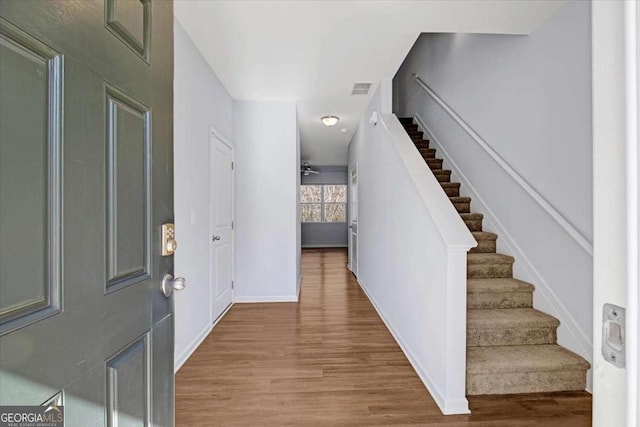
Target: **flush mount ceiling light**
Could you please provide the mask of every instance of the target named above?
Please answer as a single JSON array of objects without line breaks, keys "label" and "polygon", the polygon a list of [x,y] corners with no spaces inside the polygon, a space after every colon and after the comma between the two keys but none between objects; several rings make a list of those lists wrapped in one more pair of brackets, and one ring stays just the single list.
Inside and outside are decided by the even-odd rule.
[{"label": "flush mount ceiling light", "polygon": [[339,119],[339,117],[331,115],[329,115],[321,118],[322,123],[326,126],[330,127],[335,125],[338,123]]}]

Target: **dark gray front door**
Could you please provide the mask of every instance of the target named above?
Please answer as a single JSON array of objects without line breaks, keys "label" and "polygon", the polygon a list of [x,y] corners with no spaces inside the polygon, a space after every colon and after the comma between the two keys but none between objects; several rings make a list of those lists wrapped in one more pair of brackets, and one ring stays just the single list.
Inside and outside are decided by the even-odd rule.
[{"label": "dark gray front door", "polygon": [[172,301],[160,292],[162,275],[173,272],[173,257],[161,257],[160,224],[173,222],[172,136],[173,72],[173,18],[171,1],[123,0],[0,0],[0,405],[39,405],[62,393],[67,426],[116,426],[173,425],[173,334]]}]

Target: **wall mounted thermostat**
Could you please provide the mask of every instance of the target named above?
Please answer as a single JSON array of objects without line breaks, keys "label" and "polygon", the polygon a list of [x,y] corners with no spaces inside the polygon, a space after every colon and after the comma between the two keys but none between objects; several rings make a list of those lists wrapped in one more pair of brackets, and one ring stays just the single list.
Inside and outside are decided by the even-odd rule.
[{"label": "wall mounted thermostat", "polygon": [[167,223],[162,225],[162,256],[169,256],[174,254],[177,247],[177,243],[175,239],[175,227],[173,223]]}]

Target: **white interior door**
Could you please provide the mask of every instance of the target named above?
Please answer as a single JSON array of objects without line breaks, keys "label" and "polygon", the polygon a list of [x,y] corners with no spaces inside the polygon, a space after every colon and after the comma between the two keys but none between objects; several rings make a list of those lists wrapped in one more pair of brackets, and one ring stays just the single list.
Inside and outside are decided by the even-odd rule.
[{"label": "white interior door", "polygon": [[350,224],[349,227],[350,234],[349,245],[349,268],[357,278],[358,266],[358,185],[357,166],[350,170],[350,184],[349,207]]},{"label": "white interior door", "polygon": [[219,318],[232,303],[233,295],[233,237],[234,221],[233,198],[234,179],[233,146],[224,142],[211,130],[210,134],[211,150],[211,172],[210,176],[211,182],[211,238],[210,265],[212,300],[212,317],[214,321]]}]

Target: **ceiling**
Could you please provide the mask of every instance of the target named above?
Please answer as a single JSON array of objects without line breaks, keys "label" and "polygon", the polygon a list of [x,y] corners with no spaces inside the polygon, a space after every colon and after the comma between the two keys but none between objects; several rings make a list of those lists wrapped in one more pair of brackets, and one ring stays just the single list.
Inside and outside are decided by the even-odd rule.
[{"label": "ceiling", "polygon": [[[392,78],[421,32],[445,32],[527,34],[547,19],[565,4],[567,0],[524,0],[514,1],[490,0],[361,1],[266,1],[180,0],[174,2],[174,14],[235,100],[297,100],[301,140],[301,158],[313,165],[343,165],[347,163],[347,146],[371,97],[350,95],[354,82],[376,82],[384,78]],[[336,126],[329,128],[321,124],[320,117],[328,114],[340,116],[341,120]]]}]

